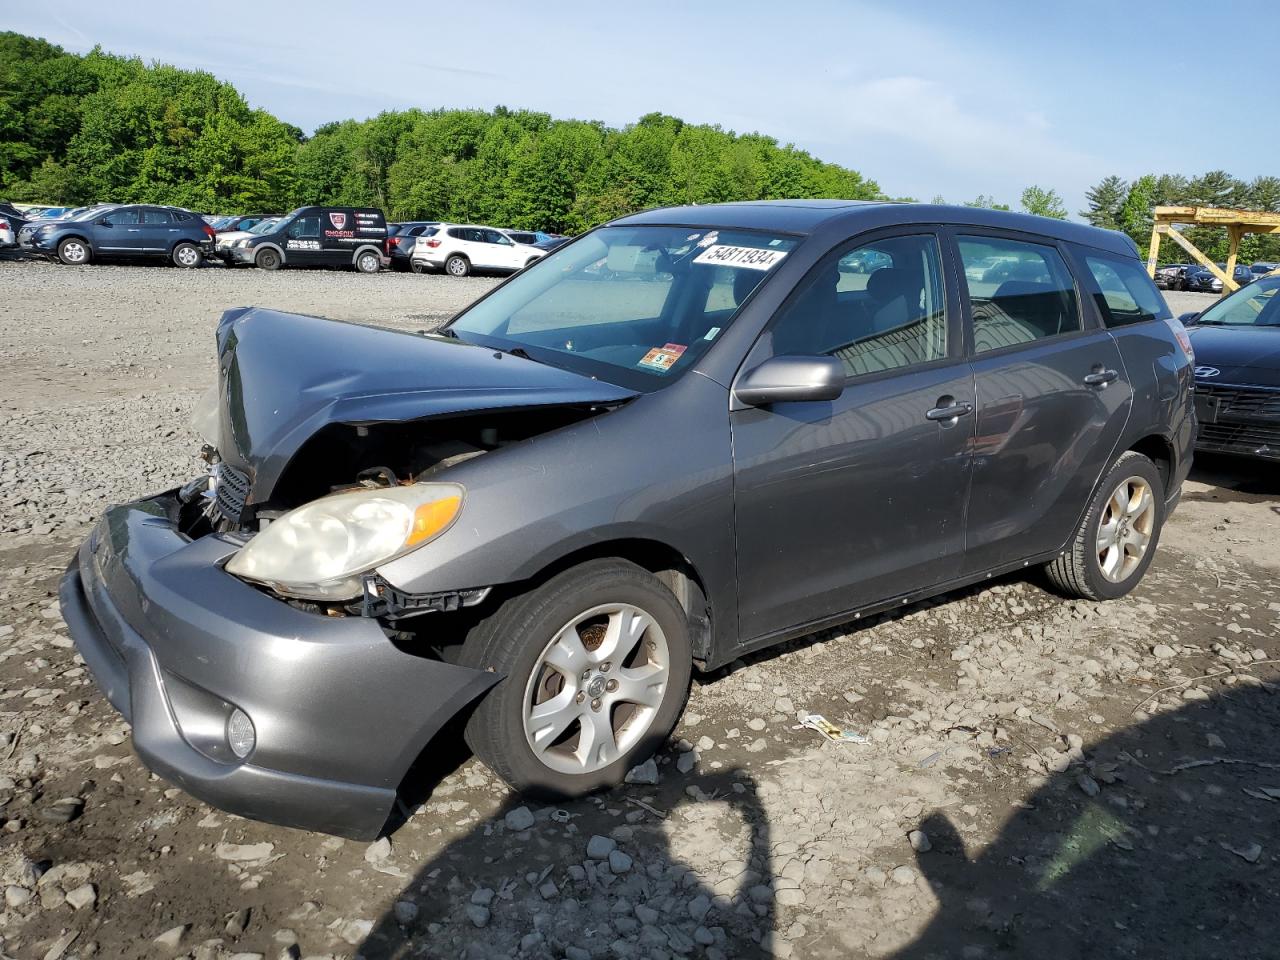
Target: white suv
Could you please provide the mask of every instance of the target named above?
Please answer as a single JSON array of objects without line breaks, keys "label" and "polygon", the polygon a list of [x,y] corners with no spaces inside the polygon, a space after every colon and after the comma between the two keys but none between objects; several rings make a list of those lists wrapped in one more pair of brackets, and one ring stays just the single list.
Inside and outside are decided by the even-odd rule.
[{"label": "white suv", "polygon": [[411,264],[429,270],[441,270],[455,277],[465,277],[474,270],[517,271],[545,255],[545,251],[523,244],[518,244],[495,228],[483,226],[442,224],[425,232],[416,239],[411,255]]}]

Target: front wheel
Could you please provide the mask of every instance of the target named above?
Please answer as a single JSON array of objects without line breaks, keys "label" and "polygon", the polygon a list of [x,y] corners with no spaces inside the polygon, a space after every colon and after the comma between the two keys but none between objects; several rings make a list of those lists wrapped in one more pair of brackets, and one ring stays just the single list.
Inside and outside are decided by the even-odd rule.
[{"label": "front wheel", "polygon": [[356,266],[359,271],[363,273],[377,273],[381,265],[379,256],[373,252],[367,251],[358,256],[356,262]]},{"label": "front wheel", "polygon": [[470,716],[464,736],[477,757],[516,790],[547,799],[574,797],[620,783],[630,768],[650,757],[669,735],[683,709],[688,693],[693,662],[687,616],[671,591],[650,572],[623,560],[595,560],[565,571],[529,593],[511,598],[472,630],[462,654],[466,664],[504,676]]},{"label": "front wheel", "polygon": [[63,264],[72,265],[79,265],[89,262],[90,254],[88,246],[85,242],[77,238],[70,238],[61,242],[57,248],[58,258]]},{"label": "front wheel", "polygon": [[1115,599],[1130,592],[1142,578],[1153,559],[1164,520],[1164,485],[1158,469],[1148,457],[1128,450],[1119,458],[1098,487],[1072,542],[1064,552],[1046,567],[1050,580],[1065,594],[1093,600]]},{"label": "front wheel", "polygon": [[176,266],[184,268],[194,268],[199,266],[204,258],[201,252],[193,243],[185,242],[177,245],[172,252],[172,261]]},{"label": "front wheel", "polygon": [[255,257],[255,264],[258,268],[266,270],[277,270],[281,265],[281,259],[279,254],[275,250],[269,249],[265,249],[258,252]]}]

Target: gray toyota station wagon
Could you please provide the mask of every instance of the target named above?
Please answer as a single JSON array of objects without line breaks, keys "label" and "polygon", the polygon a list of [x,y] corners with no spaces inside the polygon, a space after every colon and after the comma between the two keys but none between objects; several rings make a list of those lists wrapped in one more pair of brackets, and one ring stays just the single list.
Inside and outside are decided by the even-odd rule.
[{"label": "gray toyota station wagon", "polygon": [[1145,573],[1189,467],[1195,429],[1191,346],[1124,236],[1075,224],[972,208],[835,201],[782,201],[652,210],[591,230],[500,285],[434,333],[409,334],[260,309],[229,310],[216,329],[219,381],[196,413],[209,470],[182,487],[111,508],[80,549],[61,586],[61,606],[79,650],[111,703],[131,721],[136,752],[157,773],[213,804],[246,816],[361,838],[383,830],[409,768],[460,727],[474,753],[517,790],[545,798],[572,797],[615,784],[666,741],[686,701],[693,669],[709,670],[762,647],[1022,568],[1040,567],[1063,594],[1106,600],[1129,592]]}]

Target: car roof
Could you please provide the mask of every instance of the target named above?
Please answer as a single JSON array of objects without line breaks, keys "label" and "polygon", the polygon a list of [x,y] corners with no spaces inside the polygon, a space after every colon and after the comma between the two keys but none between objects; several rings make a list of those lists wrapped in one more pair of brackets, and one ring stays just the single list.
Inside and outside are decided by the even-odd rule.
[{"label": "car roof", "polygon": [[889,201],[868,201],[825,199],[798,199],[794,200],[747,201],[717,204],[656,208],[620,218],[614,224],[661,224],[766,230],[807,235],[829,227],[842,227],[850,233],[881,227],[916,224],[939,224],[1004,229],[1075,242],[1131,256],[1137,248],[1125,234],[1073,222],[985,208]]}]

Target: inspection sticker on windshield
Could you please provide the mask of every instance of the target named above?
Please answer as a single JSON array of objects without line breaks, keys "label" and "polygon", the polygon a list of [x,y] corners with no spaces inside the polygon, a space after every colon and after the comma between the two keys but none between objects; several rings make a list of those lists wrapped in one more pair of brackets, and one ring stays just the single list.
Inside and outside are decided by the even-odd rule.
[{"label": "inspection sticker on windshield", "polygon": [[785,258],[787,251],[771,250],[758,248],[726,245],[713,245],[708,247],[694,259],[692,263],[742,268],[766,271]]},{"label": "inspection sticker on windshield", "polygon": [[662,372],[670,370],[686,350],[686,346],[667,342],[662,348],[653,348],[638,362],[638,366]]}]

